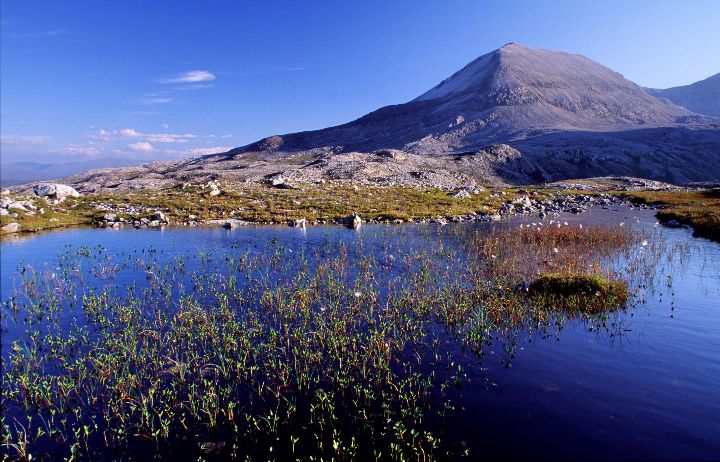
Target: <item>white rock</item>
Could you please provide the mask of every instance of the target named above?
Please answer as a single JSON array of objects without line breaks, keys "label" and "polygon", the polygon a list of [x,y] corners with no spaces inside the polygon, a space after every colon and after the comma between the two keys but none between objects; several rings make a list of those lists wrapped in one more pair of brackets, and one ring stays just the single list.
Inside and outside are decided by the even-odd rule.
[{"label": "white rock", "polygon": [[471,196],[471,194],[465,189],[461,189],[461,190],[453,194],[452,193],[452,197],[459,198],[470,198]]},{"label": "white rock", "polygon": [[47,197],[53,199],[67,197],[79,197],[80,193],[73,188],[69,186],[61,184],[45,183],[40,183],[33,186],[33,190],[36,195],[40,197]]},{"label": "white rock", "polygon": [[346,226],[350,228],[355,229],[359,228],[363,222],[361,218],[358,213],[353,213],[345,218],[343,221]]},{"label": "white rock", "polygon": [[21,226],[17,223],[13,222],[6,225],[1,228],[3,234],[4,233],[15,233],[19,231]]},{"label": "white rock", "polygon": [[13,210],[11,209],[23,211],[28,211],[28,210],[23,203],[16,201],[7,205],[7,209]]}]

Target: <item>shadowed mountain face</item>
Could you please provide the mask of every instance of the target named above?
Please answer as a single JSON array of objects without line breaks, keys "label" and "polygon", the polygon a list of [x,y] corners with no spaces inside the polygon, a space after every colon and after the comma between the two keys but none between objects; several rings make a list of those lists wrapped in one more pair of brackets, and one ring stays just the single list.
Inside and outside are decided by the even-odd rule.
[{"label": "shadowed mountain face", "polygon": [[464,151],[481,148],[490,144],[512,142],[556,131],[618,131],[649,127],[671,126],[704,119],[668,101],[651,96],[640,87],[607,68],[579,55],[543,50],[516,44],[509,44],[477,59],[432,89],[410,102],[382,108],[347,124],[326,129],[272,137],[230,152],[234,154],[250,151],[294,151],[331,146],[335,152],[362,151],[391,148],[422,154]]},{"label": "shadowed mountain face", "polygon": [[704,80],[689,85],[676,87],[665,89],[645,89],[650,94],[662,98],[666,98],[677,105],[684,107],[699,114],[703,114],[716,117],[720,117],[720,72]]}]

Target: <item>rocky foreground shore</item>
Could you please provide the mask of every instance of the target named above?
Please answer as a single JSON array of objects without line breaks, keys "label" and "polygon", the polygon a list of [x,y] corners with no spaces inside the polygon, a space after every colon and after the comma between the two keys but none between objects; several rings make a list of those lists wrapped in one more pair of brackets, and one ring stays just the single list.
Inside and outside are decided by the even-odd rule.
[{"label": "rocky foreground shore", "polygon": [[[536,216],[540,219],[557,217],[561,212],[581,213],[593,206],[609,208],[625,203],[641,207],[666,207],[672,204],[651,200],[655,197],[687,198],[687,202],[705,210],[720,210],[720,201],[707,185],[681,187],[655,181],[622,177],[587,179],[546,184],[520,188],[498,188],[478,186],[441,189],[381,187],[342,181],[330,181],[317,184],[307,184],[278,177],[261,184],[251,185],[212,181],[200,184],[185,184],[172,188],[120,194],[81,194],[73,188],[62,184],[43,183],[15,191],[3,190],[0,199],[0,218],[2,222],[2,234],[8,234],[74,226],[91,226],[107,228],[155,228],[168,225],[181,226],[218,226],[234,228],[251,224],[286,224],[294,227],[333,224],[356,228],[365,223],[430,223],[485,222],[501,220],[512,215]],[[663,221],[672,226],[693,222],[668,214]],[[711,220],[710,229],[716,227]]]}]

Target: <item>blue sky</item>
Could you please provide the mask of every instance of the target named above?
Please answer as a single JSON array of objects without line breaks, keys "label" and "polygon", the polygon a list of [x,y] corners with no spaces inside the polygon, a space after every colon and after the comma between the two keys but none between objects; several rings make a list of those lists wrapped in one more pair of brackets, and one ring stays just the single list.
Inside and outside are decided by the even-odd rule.
[{"label": "blue sky", "polygon": [[664,87],[693,83],[720,71],[720,0],[664,1],[425,1],[299,2],[81,1],[3,0],[1,9],[0,128],[2,161],[68,162],[111,157],[137,160],[187,157],[243,145],[269,135],[318,128],[343,123],[384,105],[401,103],[416,97],[477,57],[511,41],[538,47],[584,54],[643,86]]}]

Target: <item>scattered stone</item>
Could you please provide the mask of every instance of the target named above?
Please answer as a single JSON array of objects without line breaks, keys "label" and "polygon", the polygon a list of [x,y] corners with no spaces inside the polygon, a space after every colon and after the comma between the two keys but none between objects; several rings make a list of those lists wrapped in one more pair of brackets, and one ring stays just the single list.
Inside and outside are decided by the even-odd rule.
[{"label": "scattered stone", "polygon": [[471,196],[470,192],[466,189],[462,189],[456,192],[457,193],[452,194],[452,197],[457,198],[470,198]]},{"label": "scattered stone", "polygon": [[7,209],[12,210],[18,210],[26,212],[28,210],[22,202],[16,201],[7,205]]},{"label": "scattered stone", "polygon": [[51,199],[55,199],[67,197],[79,197],[80,193],[70,186],[54,183],[41,183],[33,185],[33,190],[36,196],[41,197],[46,197]]},{"label": "scattered stone", "polygon": [[1,228],[3,234],[4,233],[15,233],[19,232],[21,227],[20,224],[16,223],[17,222],[13,222],[6,225]]},{"label": "scattered stone", "polygon": [[0,191],[0,195],[4,195],[2,196],[8,195],[10,194],[10,190],[6,188],[4,188]]},{"label": "scattered stone", "polygon": [[343,223],[348,227],[354,229],[356,229],[360,227],[363,221],[360,216],[356,213],[354,213],[344,218]]}]

